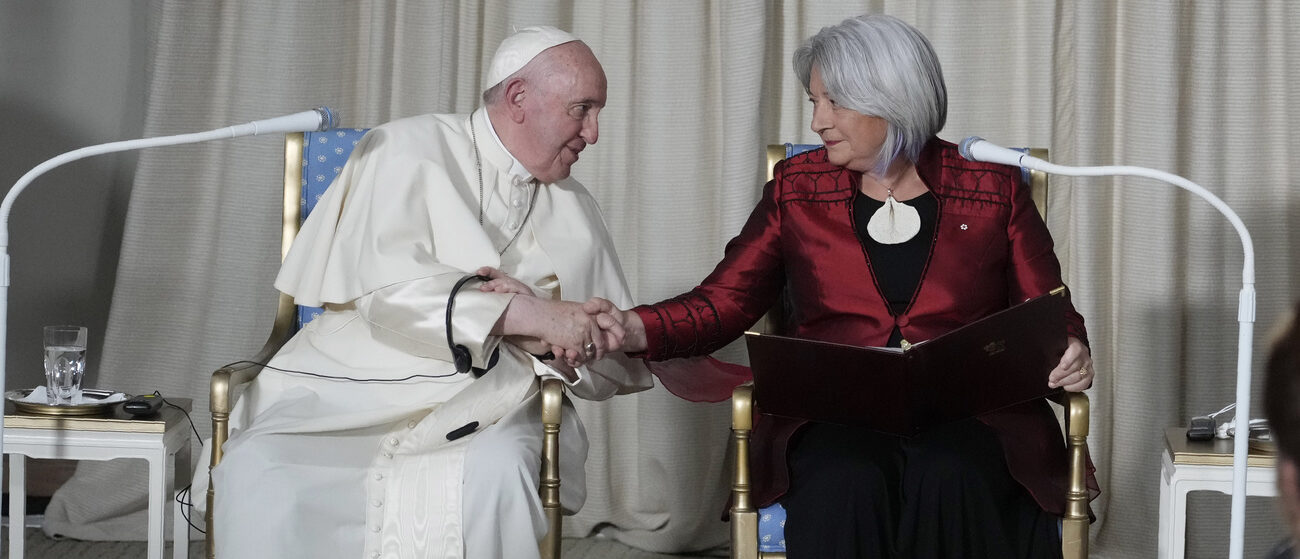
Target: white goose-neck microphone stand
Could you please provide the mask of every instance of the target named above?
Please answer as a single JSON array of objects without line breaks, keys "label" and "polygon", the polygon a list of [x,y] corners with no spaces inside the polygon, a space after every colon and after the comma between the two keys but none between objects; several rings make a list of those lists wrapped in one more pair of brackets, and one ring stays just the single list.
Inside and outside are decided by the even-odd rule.
[{"label": "white goose-neck microphone stand", "polygon": [[1230,535],[1230,559],[1243,558],[1248,441],[1249,435],[1252,343],[1256,308],[1255,281],[1255,257],[1252,240],[1244,224],[1235,212],[1217,196],[1192,181],[1176,175],[1142,167],[1118,166],[1073,167],[1053,164],[1018,151],[998,146],[974,135],[961,141],[959,151],[965,159],[1018,166],[1053,174],[1072,176],[1135,176],[1151,178],[1185,189],[1203,198],[1228,219],[1240,237],[1244,254],[1241,288],[1238,301],[1239,338],[1238,349],[1236,397],[1236,426],[1234,440]]},{"label": "white goose-neck microphone stand", "polygon": [[[91,156],[146,148],[203,142],[214,140],[264,134],[321,131],[336,127],[337,114],[328,107],[319,107],[314,109],[293,114],[203,132],[114,142],[81,148],[49,159],[24,174],[10,189],[0,204],[0,395],[5,394],[8,294],[10,283],[9,230],[9,215],[16,197],[36,178],[55,167]],[[22,537],[21,520],[16,523],[11,519],[11,537]],[[4,417],[0,412],[0,456],[3,455]],[[0,480],[4,475],[4,468],[0,465]]]}]

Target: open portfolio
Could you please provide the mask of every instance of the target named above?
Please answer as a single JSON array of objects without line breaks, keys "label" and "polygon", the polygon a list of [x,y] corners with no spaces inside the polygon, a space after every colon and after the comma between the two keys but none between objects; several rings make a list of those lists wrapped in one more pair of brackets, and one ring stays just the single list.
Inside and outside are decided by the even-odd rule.
[{"label": "open portfolio", "polygon": [[958,420],[1061,392],[1047,386],[1049,372],[1057,365],[1068,343],[1065,325],[1065,291],[1062,287],[926,341],[899,348],[864,347],[750,332],[746,336],[754,382],[754,395],[763,413],[866,427],[886,433],[909,436],[934,425]]}]

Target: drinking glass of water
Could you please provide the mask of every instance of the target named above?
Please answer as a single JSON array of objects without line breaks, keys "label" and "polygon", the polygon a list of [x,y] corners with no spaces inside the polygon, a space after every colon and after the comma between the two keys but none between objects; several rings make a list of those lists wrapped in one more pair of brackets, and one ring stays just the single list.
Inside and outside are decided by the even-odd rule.
[{"label": "drinking glass of water", "polygon": [[47,382],[47,397],[49,405],[69,405],[80,401],[85,364],[85,355],[87,344],[87,328],[78,326],[46,326],[44,330],[44,365]]}]

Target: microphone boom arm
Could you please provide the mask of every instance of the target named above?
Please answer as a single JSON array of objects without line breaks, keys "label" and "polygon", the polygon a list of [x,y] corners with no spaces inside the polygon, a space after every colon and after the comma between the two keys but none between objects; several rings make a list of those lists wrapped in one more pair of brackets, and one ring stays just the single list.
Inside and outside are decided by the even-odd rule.
[{"label": "microphone boom arm", "polygon": [[[1072,176],[1136,176],[1150,178],[1168,183],[1193,193],[1207,201],[1231,223],[1239,236],[1245,256],[1242,274],[1243,283],[1254,285],[1255,259],[1252,239],[1242,220],[1222,199],[1200,185],[1180,176],[1148,168],[1133,166],[1108,166],[1076,167],[1059,165],[1026,155],[1023,166],[1048,173]],[[1249,319],[1254,320],[1253,311]]]},{"label": "microphone boom arm", "polygon": [[314,130],[319,131],[332,128],[336,121],[336,113],[327,107],[320,107],[309,111],[201,132],[121,141],[85,147],[51,158],[25,173],[10,189],[0,204],[0,250],[6,253],[2,274],[3,286],[9,286],[7,251],[9,237],[8,219],[15,198],[37,177],[58,166],[92,156],[131,150],[193,143],[270,133]]}]

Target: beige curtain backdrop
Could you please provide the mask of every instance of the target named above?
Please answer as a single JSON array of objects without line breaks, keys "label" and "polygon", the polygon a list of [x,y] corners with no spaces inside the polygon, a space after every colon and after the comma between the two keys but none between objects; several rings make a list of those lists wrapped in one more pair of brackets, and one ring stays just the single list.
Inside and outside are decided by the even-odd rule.
[{"label": "beige curtain backdrop", "polygon": [[[932,39],[944,66],[950,97],[946,140],[977,134],[1004,145],[1047,146],[1058,164],[1137,164],[1183,175],[1217,193],[1239,212],[1255,238],[1259,300],[1254,363],[1261,363],[1270,327],[1295,299],[1300,239],[1288,224],[1300,211],[1300,196],[1292,188],[1293,150],[1286,140],[1300,120],[1290,108],[1300,99],[1300,5],[1286,0],[1227,2],[946,1],[874,2],[553,0],[408,2],[153,1],[146,136],[193,132],[328,104],[341,112],[346,126],[368,126],[417,113],[468,111],[476,107],[486,61],[513,25],[548,24],[571,30],[589,42],[606,67],[610,89],[599,141],[574,171],[601,202],[638,301],[651,302],[690,289],[709,271],[756,201],[764,173],[763,144],[785,141],[810,142],[808,103],[788,64],[794,47],[819,28],[867,11],[892,13],[916,25]],[[1218,212],[1184,192],[1147,179],[1053,178],[1049,219],[1076,301],[1088,322],[1097,369],[1090,442],[1104,494],[1094,503],[1093,550],[1098,558],[1154,556],[1163,430],[1235,399],[1236,305],[1242,262],[1240,242]],[[194,399],[197,428],[206,436],[208,375],[215,367],[251,355],[269,331],[278,258],[280,138],[252,138],[142,152],[129,211],[103,359],[100,385]],[[724,544],[726,404],[691,404],[659,390],[578,407],[592,439],[587,506],[565,524],[570,537],[599,532],[648,551],[700,550]],[[88,539],[144,538],[144,468],[86,462],[49,507],[46,531]],[[1190,556],[1221,557],[1227,549],[1228,496],[1193,497]],[[1281,533],[1271,500],[1250,500],[1247,556],[1259,556]],[[734,345],[720,356],[744,360]]]}]

